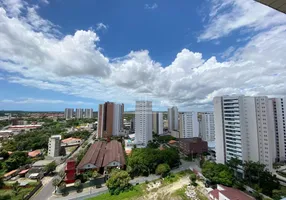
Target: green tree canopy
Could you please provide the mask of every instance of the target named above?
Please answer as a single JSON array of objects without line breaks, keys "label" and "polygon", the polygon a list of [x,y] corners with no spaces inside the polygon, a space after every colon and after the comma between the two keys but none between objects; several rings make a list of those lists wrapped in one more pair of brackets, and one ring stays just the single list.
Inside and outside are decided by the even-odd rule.
[{"label": "green tree canopy", "polygon": [[165,164],[159,164],[156,169],[156,174],[158,175],[162,175],[163,177],[169,173],[170,171],[170,166],[168,164],[164,163]]},{"label": "green tree canopy", "polygon": [[112,195],[114,194],[118,195],[120,192],[125,191],[130,189],[130,185],[129,182],[131,179],[128,173],[125,171],[117,169],[115,169],[110,173],[110,177],[106,183],[107,188],[108,186],[109,191]]},{"label": "green tree canopy", "polygon": [[45,171],[48,173],[52,172],[56,169],[56,165],[57,166],[55,162],[54,161],[50,163],[45,166]]}]

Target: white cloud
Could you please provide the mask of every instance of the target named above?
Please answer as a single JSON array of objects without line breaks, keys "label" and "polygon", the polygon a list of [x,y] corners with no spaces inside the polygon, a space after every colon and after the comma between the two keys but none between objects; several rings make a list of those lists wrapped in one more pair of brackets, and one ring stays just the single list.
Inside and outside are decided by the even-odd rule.
[{"label": "white cloud", "polygon": [[[286,25],[273,24],[270,29],[264,29],[249,39],[246,45],[236,50],[229,48],[225,53],[229,53],[227,62],[219,62],[215,57],[205,58],[202,53],[184,49],[177,54],[173,62],[167,67],[151,59],[148,50],[142,50],[132,51],[127,55],[110,60],[100,52],[97,43],[100,37],[92,30],[78,30],[72,35],[58,37],[58,27],[51,22],[40,17],[35,7],[23,4],[21,10],[26,11],[11,18],[8,8],[0,8],[0,69],[5,71],[5,80],[26,86],[55,91],[70,95],[105,101],[113,101],[127,103],[130,108],[136,99],[146,99],[153,100],[154,107],[162,107],[170,105],[178,105],[184,109],[210,109],[212,98],[216,95],[236,94],[253,95],[272,95],[281,96],[286,95],[286,69],[284,55],[286,51]],[[212,16],[220,17],[214,11]],[[29,16],[29,8],[31,13],[33,17]],[[36,19],[33,23],[32,18]]]},{"label": "white cloud", "polygon": [[211,7],[209,17],[209,21],[205,28],[204,32],[199,36],[198,40],[211,40],[226,36],[233,31],[238,30],[242,28],[248,29],[252,31],[264,30],[267,28],[272,27],[277,25],[286,24],[286,20],[285,15],[273,9],[251,0],[211,0]]},{"label": "white cloud", "polygon": [[108,29],[108,25],[106,25],[102,23],[97,23],[96,28],[96,30],[107,30]]},{"label": "white cloud", "polygon": [[15,104],[57,104],[80,105],[93,105],[95,104],[90,102],[74,101],[66,101],[62,100],[46,99],[42,99],[26,98],[22,98],[20,99],[13,100],[9,99],[6,99],[0,100],[0,103],[5,104],[10,104],[8,105]]},{"label": "white cloud", "polygon": [[159,7],[158,6],[156,3],[152,3],[154,4],[145,4],[144,8],[149,10],[153,10]]},{"label": "white cloud", "polygon": [[41,0],[41,2],[45,4],[49,4],[49,1],[47,0]]}]

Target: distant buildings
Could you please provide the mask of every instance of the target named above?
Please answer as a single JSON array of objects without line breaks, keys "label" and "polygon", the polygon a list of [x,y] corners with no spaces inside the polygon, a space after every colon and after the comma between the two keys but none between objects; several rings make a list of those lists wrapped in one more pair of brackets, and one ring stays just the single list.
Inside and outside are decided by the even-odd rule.
[{"label": "distant buildings", "polygon": [[215,139],[215,130],[214,117],[213,112],[206,112],[204,113],[200,113],[199,128],[199,135],[204,141],[208,141],[208,142],[216,140]]},{"label": "distant buildings", "polygon": [[85,118],[93,118],[93,109],[91,108],[87,109],[85,109],[85,115],[84,113]]},{"label": "distant buildings", "polygon": [[93,110],[92,108],[88,108],[84,110],[85,109],[80,108],[76,108],[75,112],[74,113],[74,108],[66,108],[64,114],[64,116],[66,120],[71,119],[74,117],[77,119],[88,118],[93,118]]},{"label": "distant buildings", "polygon": [[82,108],[78,108],[76,109],[76,113],[75,117],[78,119],[82,119],[83,117],[84,110]]},{"label": "distant buildings", "polygon": [[116,104],[112,102],[107,102],[99,105],[98,114],[98,137],[100,138],[104,138],[111,137],[112,135],[116,136],[120,133],[119,132],[123,127],[123,118],[124,108],[124,104]]},{"label": "distant buildings", "polygon": [[251,161],[263,163],[271,172],[272,168],[272,165],[275,159],[274,150],[274,128],[272,100],[264,96],[257,97],[239,96],[235,97],[231,96],[214,97],[214,112],[215,132],[216,154],[216,163],[225,163],[230,159],[235,157],[242,161]]},{"label": "distant buildings", "polygon": [[152,117],[152,128],[154,132],[160,135],[164,134],[163,133],[163,113],[161,112],[153,112]]},{"label": "distant buildings", "polygon": [[179,132],[180,138],[189,138],[198,137],[199,135],[199,125],[198,121],[197,112],[185,112],[180,114],[180,128]]},{"label": "distant buildings", "polygon": [[152,140],[152,102],[150,101],[136,101],[135,116],[135,143],[138,144],[143,147],[146,147],[148,143],[148,141]]},{"label": "distant buildings", "polygon": [[73,118],[74,109],[72,108],[66,108],[64,114],[65,119],[69,119]]},{"label": "distant buildings", "polygon": [[56,157],[60,156],[61,144],[61,135],[53,135],[49,138],[48,149],[48,156],[52,157]]},{"label": "distant buildings", "polygon": [[176,107],[171,107],[173,108],[168,108],[168,129],[169,131],[178,130],[179,126],[178,125],[178,108]]}]

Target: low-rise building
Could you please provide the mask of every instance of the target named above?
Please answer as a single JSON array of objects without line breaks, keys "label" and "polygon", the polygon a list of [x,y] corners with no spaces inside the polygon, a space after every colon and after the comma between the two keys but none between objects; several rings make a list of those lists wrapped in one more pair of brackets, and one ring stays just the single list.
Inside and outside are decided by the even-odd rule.
[{"label": "low-rise building", "polygon": [[98,141],[91,145],[87,152],[84,156],[82,160],[80,162],[77,167],[77,171],[80,173],[85,171],[88,170],[93,170],[100,171],[101,173],[109,171],[112,168],[118,167],[121,168],[125,168],[126,164],[122,146],[121,143],[115,140],[113,140],[107,143],[102,141]]},{"label": "low-rise building", "polygon": [[179,147],[180,151],[182,151],[185,155],[190,156],[188,155],[201,154],[205,152],[208,152],[208,146],[207,142],[202,140],[202,139],[198,137],[193,137],[195,138],[182,138],[178,139],[179,143]]},{"label": "low-rise building", "polygon": [[61,140],[62,146],[67,146],[80,145],[82,142],[82,140],[78,138],[75,138],[72,137],[68,138]]},{"label": "low-rise building", "polygon": [[215,189],[210,192],[209,193],[209,199],[212,200],[254,200],[256,199],[252,197],[241,191],[237,189],[232,188],[220,185],[217,185],[217,189]]}]

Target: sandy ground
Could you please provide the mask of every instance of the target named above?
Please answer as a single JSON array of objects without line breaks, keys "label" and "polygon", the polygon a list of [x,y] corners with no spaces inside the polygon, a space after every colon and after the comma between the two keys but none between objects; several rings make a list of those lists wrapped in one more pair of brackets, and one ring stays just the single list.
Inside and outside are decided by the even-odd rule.
[{"label": "sandy ground", "polygon": [[175,200],[175,198],[170,196],[172,195],[171,194],[177,190],[190,183],[189,177],[187,176],[185,176],[178,181],[166,186],[164,186],[158,189],[154,189],[150,192],[147,193],[147,194],[140,198],[136,198],[139,200],[158,200],[163,199],[161,200],[166,200],[170,199]]}]

